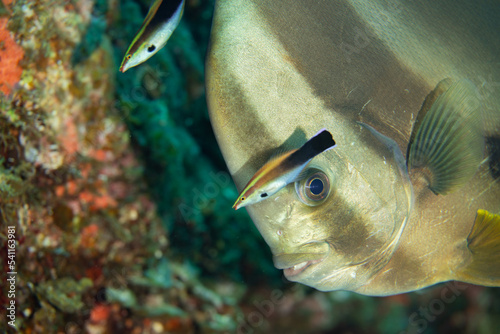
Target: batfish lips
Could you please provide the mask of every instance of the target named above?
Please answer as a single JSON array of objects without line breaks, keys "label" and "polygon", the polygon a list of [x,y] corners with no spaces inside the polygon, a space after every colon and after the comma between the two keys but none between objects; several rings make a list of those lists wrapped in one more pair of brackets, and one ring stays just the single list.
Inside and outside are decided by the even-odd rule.
[{"label": "batfish lips", "polygon": [[330,252],[330,245],[326,242],[313,242],[315,243],[306,244],[302,249],[307,247],[306,251],[311,250],[311,244],[316,252],[301,252],[300,248],[295,253],[286,253],[273,256],[273,261],[276,268],[284,270],[284,274],[287,279],[292,280],[297,277],[299,277],[312,266],[318,264],[326,258]]}]

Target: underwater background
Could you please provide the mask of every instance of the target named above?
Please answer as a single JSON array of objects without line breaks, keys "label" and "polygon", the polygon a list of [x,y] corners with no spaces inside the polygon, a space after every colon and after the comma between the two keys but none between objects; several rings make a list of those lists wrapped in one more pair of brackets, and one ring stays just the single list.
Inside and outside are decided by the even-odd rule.
[{"label": "underwater background", "polygon": [[323,293],[299,284],[288,282],[272,264],[270,251],[244,210],[234,211],[231,207],[237,193],[216,143],[208,117],[204,88],[204,61],[209,37],[214,1],[188,0],[181,23],[165,47],[145,63],[124,73],[117,71],[120,61],[146,15],[150,2],[146,0],[18,1],[3,0],[0,9],[0,248],[1,261],[0,332],[17,332],[7,324],[10,304],[8,276],[8,226],[15,226],[15,325],[19,333],[428,333],[498,333],[500,326],[500,290],[451,282],[416,292],[388,297],[369,297],[342,291]]}]

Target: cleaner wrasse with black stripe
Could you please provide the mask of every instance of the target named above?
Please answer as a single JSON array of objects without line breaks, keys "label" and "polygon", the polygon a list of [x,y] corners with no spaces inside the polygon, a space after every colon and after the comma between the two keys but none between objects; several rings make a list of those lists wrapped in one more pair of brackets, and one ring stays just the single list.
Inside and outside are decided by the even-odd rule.
[{"label": "cleaner wrasse with black stripe", "polygon": [[185,0],[156,0],[152,4],[146,17],[139,31],[130,45],[123,59],[119,70],[123,72],[146,61],[162,48],[165,46],[168,40],[179,23],[182,16]]},{"label": "cleaner wrasse with black stripe", "polygon": [[245,187],[232,207],[236,210],[245,206],[257,203],[273,195],[290,183],[298,181],[303,170],[314,157],[323,152],[333,148],[335,146],[335,142],[330,131],[323,129],[305,143],[302,147],[284,153],[273,158],[257,171]]}]

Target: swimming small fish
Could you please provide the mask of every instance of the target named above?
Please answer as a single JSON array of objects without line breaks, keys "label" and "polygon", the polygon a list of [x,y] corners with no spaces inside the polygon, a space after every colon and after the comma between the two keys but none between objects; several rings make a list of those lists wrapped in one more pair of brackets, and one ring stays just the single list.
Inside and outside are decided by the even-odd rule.
[{"label": "swimming small fish", "polygon": [[[323,129],[305,143],[302,147],[284,153],[273,158],[257,171],[245,187],[232,207],[236,210],[245,206],[257,203],[273,195],[287,185],[300,179],[300,174],[312,159],[319,154],[335,147],[335,142],[330,131]],[[315,190],[321,192],[321,189]]]},{"label": "swimming small fish", "polygon": [[129,47],[122,61],[120,68],[120,72],[125,72],[130,68],[138,65],[144,62],[165,46],[171,35],[179,23],[183,13],[185,0],[155,0],[150,8],[146,17],[143,22],[141,27]]}]

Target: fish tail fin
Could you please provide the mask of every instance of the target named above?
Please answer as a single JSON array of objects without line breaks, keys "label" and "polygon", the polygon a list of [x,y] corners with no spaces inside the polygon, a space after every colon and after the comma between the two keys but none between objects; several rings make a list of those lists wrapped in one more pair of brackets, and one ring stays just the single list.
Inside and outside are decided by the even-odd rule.
[{"label": "fish tail fin", "polygon": [[305,143],[298,151],[308,152],[313,157],[325,151],[333,148],[337,144],[333,138],[332,134],[326,129],[322,129],[314,136]]},{"label": "fish tail fin", "polygon": [[489,286],[500,286],[500,215],[490,213],[485,210],[478,210],[474,224],[470,233],[467,239],[467,247],[471,254],[471,260],[458,274],[456,279],[475,284],[479,284]]},{"label": "fish tail fin", "polygon": [[287,160],[287,164],[294,167],[306,165],[310,160],[319,154],[334,147],[336,144],[331,133],[327,130],[323,129],[313,137],[307,141],[304,145],[288,156]]}]

